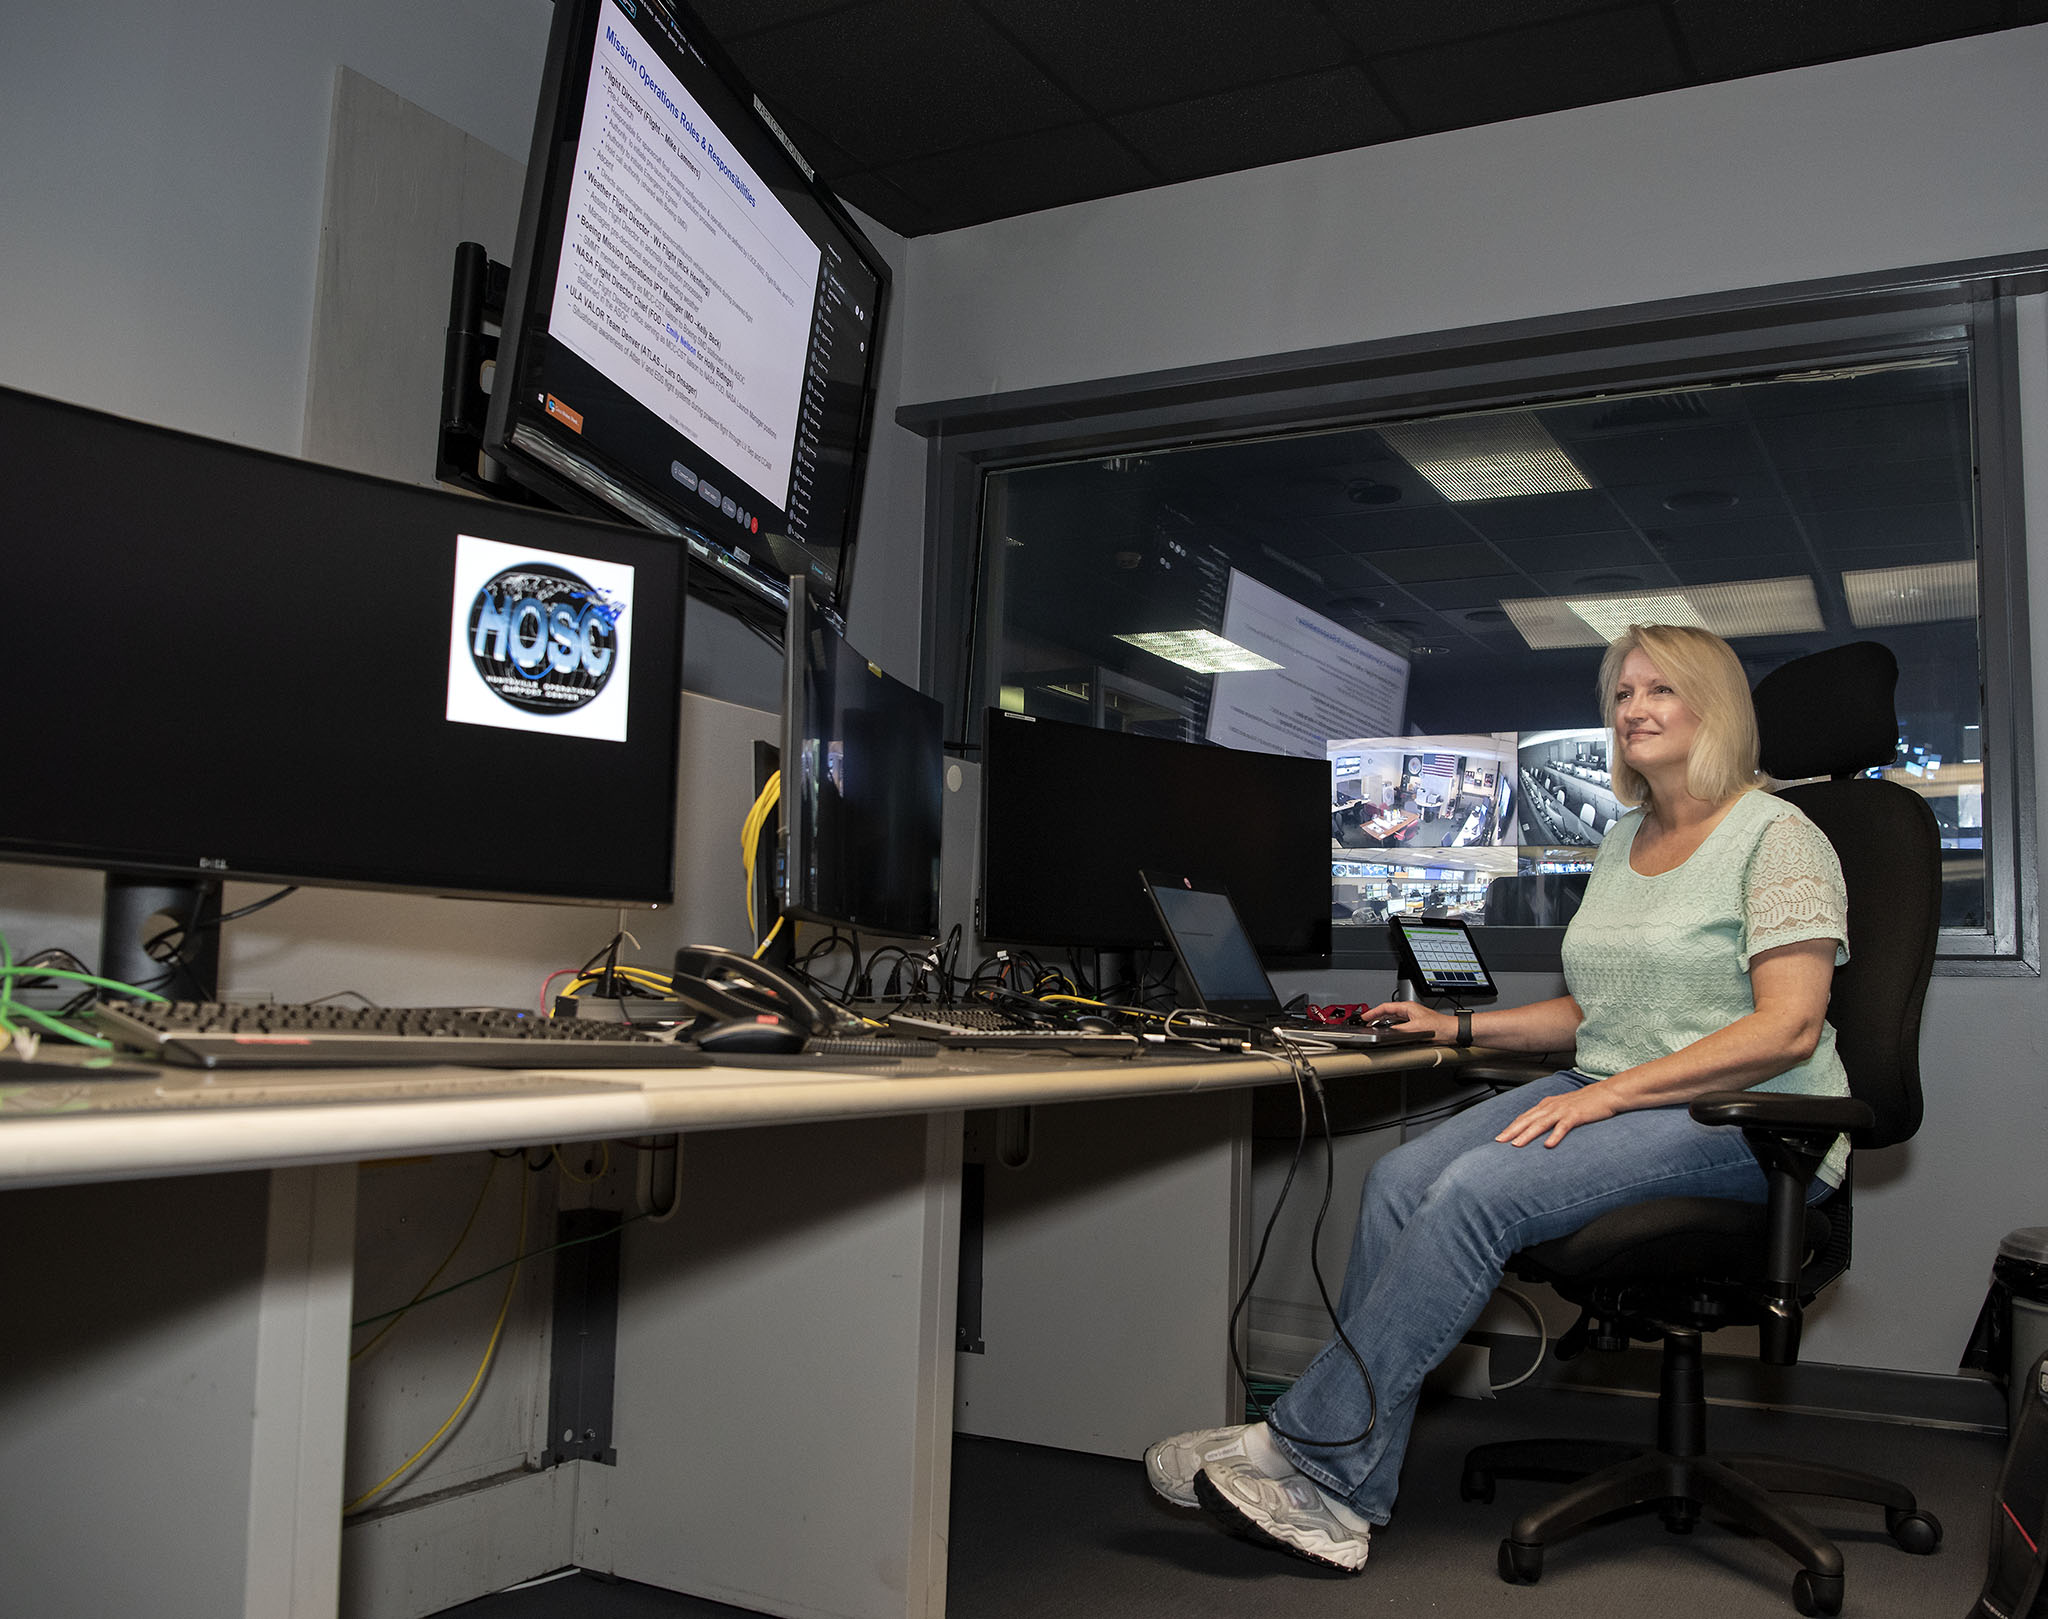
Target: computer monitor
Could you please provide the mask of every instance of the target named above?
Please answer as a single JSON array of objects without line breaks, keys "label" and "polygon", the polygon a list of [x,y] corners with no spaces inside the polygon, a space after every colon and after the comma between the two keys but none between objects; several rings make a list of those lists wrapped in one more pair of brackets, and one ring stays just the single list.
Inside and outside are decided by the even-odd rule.
[{"label": "computer monitor", "polygon": [[487,502],[329,468],[0,389],[0,550],[6,557],[9,665],[16,673],[14,752],[0,794],[0,859],[97,868],[118,877],[210,886],[228,878],[629,906],[672,899],[685,550],[676,540],[606,523]]},{"label": "computer monitor", "polygon": [[1122,733],[991,710],[984,728],[980,932],[985,941],[1042,947],[1157,948],[1167,943],[1139,876],[1149,868],[1215,879],[1234,895],[1257,952],[1268,962],[1310,966],[1328,960],[1331,939],[1330,764],[1324,758],[1301,758]]},{"label": "computer monitor", "polygon": [[847,642],[799,575],[788,580],[780,808],[784,915],[874,933],[932,939],[938,931],[944,757],[942,704],[884,673]]},{"label": "computer monitor", "polygon": [[692,584],[759,624],[781,628],[786,576],[795,572],[844,605],[874,393],[874,368],[889,277],[884,261],[787,141],[694,15],[667,0],[557,0],[547,55],[484,438],[484,451],[505,473],[562,506],[619,517],[686,538],[699,565]]}]

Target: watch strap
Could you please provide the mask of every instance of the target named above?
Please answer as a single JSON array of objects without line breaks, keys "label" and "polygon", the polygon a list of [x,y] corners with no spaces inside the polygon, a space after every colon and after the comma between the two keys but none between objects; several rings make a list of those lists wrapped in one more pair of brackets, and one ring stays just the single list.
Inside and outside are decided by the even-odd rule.
[{"label": "watch strap", "polygon": [[1472,1014],[1469,1010],[1461,1009],[1456,1013],[1457,1023],[1457,1030],[1454,1042],[1456,1047],[1468,1047],[1473,1044],[1472,1021]]}]

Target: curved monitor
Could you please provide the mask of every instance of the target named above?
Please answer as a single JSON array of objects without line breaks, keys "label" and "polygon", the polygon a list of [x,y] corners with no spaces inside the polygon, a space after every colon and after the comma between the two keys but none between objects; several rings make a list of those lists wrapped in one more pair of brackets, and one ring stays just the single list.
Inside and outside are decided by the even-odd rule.
[{"label": "curved monitor", "polygon": [[0,535],[7,559],[12,666],[34,681],[39,717],[0,791],[0,858],[204,883],[226,878],[614,904],[663,904],[673,897],[684,552],[675,540],[609,524],[464,498],[187,435],[0,388]]},{"label": "curved monitor", "polygon": [[699,567],[692,584],[757,622],[781,627],[787,576],[801,573],[825,599],[844,603],[873,398],[874,363],[888,276],[884,262],[782,137],[700,23],[665,0],[557,0],[483,445],[504,471],[561,506],[606,513],[687,538]]}]

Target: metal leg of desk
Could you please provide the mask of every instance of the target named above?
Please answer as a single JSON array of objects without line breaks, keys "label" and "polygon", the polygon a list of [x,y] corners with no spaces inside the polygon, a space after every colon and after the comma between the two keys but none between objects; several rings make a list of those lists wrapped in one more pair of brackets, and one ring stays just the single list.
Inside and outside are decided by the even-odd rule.
[{"label": "metal leg of desk", "polygon": [[148,1613],[155,1619],[329,1619],[335,1614],[355,1171],[343,1166],[15,1191],[0,1197],[0,1488],[0,1555],[10,1605],[44,1619]]}]

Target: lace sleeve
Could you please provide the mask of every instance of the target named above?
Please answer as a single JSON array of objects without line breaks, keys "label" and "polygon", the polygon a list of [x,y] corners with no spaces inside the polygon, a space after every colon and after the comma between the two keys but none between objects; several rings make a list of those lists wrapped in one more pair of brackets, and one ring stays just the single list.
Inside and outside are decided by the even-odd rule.
[{"label": "lace sleeve", "polygon": [[1847,899],[1839,861],[1825,835],[1801,813],[1777,817],[1765,828],[1750,859],[1746,884],[1744,930],[1741,964],[1745,972],[1753,955],[1777,946],[1813,938],[1837,940],[1836,966],[1848,961],[1846,938]]}]

